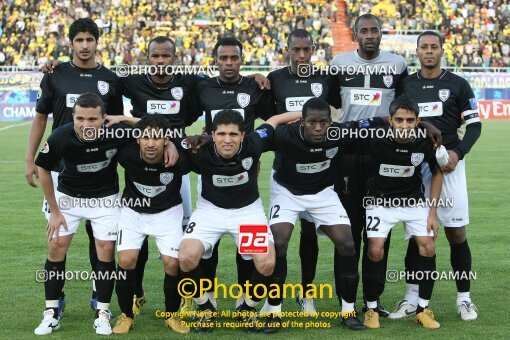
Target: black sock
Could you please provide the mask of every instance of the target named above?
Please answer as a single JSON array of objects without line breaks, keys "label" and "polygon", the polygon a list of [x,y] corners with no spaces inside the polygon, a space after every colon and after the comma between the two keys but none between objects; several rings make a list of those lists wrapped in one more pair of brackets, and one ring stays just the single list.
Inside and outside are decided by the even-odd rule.
[{"label": "black sock", "polygon": [[250,278],[253,272],[254,270],[255,272],[255,267],[254,263],[252,259],[248,260],[244,260],[241,255],[238,252],[236,255],[236,260],[238,275],[238,284],[242,286],[243,287]]},{"label": "black sock", "polygon": [[165,273],[163,289],[164,287],[165,302],[166,312],[177,312],[179,309],[181,301],[181,295],[179,294],[177,289],[179,280],[179,276],[173,276]]},{"label": "black sock", "polygon": [[[287,274],[287,256],[282,256],[280,257],[276,256],[276,262],[273,274],[271,277],[272,282],[279,285],[280,289],[280,292],[283,292],[283,285],[285,282]],[[277,298],[268,297],[268,301],[269,305],[276,306],[280,305],[282,302],[282,296],[278,296]]]},{"label": "black sock", "polygon": [[216,276],[216,271],[218,263],[219,256],[218,255],[218,250],[220,241],[218,241],[216,245],[215,245],[213,249],[212,256],[208,259],[203,259],[203,257],[200,261],[200,266],[203,274],[203,278],[210,280],[213,283],[209,292],[214,290],[214,280]]},{"label": "black sock", "polygon": [[419,281],[419,298],[426,300],[430,300],[431,298],[434,285],[435,281],[432,276],[432,272],[436,270],[436,259],[435,255],[431,257],[426,257],[420,255],[418,263],[418,269],[423,275],[423,279]]},{"label": "black sock", "polygon": [[[179,280],[182,279],[190,279],[194,281],[196,285],[196,287],[200,287],[200,280],[204,278],[203,270],[200,263],[199,264],[199,265],[194,269],[188,272],[186,272],[180,271]],[[194,298],[198,298],[199,288],[198,290],[197,288],[196,293],[193,297]]]},{"label": "black sock", "polygon": [[98,260],[95,271],[96,275],[96,288],[98,300],[98,303],[110,303],[113,292],[115,282],[114,278],[115,266],[115,262],[105,262]]},{"label": "black sock", "polygon": [[148,258],[148,237],[146,237],[142,246],[139,253],[135,269],[135,292],[134,294],[138,297],[144,297],[143,282],[145,268]]},{"label": "black sock", "polygon": [[470,273],[472,265],[472,260],[470,248],[466,239],[463,243],[459,244],[450,245],[451,253],[450,261],[453,271],[457,274],[459,278],[464,278],[456,280],[457,290],[459,292],[470,292]]},{"label": "black sock", "polygon": [[269,286],[271,282],[271,276],[264,276],[255,269],[250,277],[250,285],[249,289],[247,293],[250,299],[256,302],[260,301],[265,297],[263,289],[261,286],[266,286],[266,292],[269,291]]},{"label": "black sock", "polygon": [[415,278],[415,274],[417,270],[417,264],[419,256],[419,249],[415,238],[411,238],[408,243],[407,251],[405,259],[406,282],[408,284],[419,284],[419,281]]},{"label": "black sock", "polygon": [[[132,309],[133,303],[133,299],[135,288],[135,276],[136,278],[135,270],[126,270],[118,266],[118,271],[119,275],[117,277],[118,279],[115,284],[115,289],[118,300],[119,306],[122,313],[131,318],[134,317]],[[124,281],[122,274],[125,273],[125,279]]]},{"label": "black sock", "polygon": [[299,248],[299,252],[301,264],[301,275],[303,290],[304,288],[304,295],[308,289],[308,285],[313,283],[315,277],[319,251],[316,231],[314,223],[301,219],[301,228]]},{"label": "black sock", "polygon": [[[59,300],[59,298],[63,293],[63,289],[65,282],[65,265],[66,261],[57,262],[53,262],[47,259],[45,263],[46,276],[47,280],[44,282],[45,294],[45,300]],[[58,319],[58,308],[51,308],[54,312],[54,318]]]},{"label": "black sock", "polygon": [[[98,261],[97,252],[95,244],[95,239],[93,233],[91,222],[90,220],[86,220],[85,223],[85,227],[89,240],[89,259],[92,270],[94,272]],[[97,294],[96,290],[93,289],[92,294],[92,299],[97,299]]]},{"label": "black sock", "polygon": [[381,273],[384,269],[384,265],[383,260],[376,262],[372,261],[368,256],[366,262],[365,272],[363,272],[363,290],[364,296],[367,301],[377,301],[382,293],[383,289],[379,283],[379,279],[381,275]]},{"label": "black sock", "polygon": [[357,255],[347,256],[343,256],[338,253],[338,251],[334,251],[337,255],[334,262],[334,267],[336,291],[341,306],[341,299],[342,299],[349,303],[354,303],[356,299],[357,288],[359,280],[359,277],[357,267]]}]

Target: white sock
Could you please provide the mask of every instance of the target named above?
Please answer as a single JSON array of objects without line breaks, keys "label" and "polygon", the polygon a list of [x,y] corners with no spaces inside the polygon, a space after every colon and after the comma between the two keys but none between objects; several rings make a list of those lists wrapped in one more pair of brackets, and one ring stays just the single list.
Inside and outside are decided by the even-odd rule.
[{"label": "white sock", "polygon": [[261,310],[262,313],[281,313],[282,304],[276,305],[278,306],[273,306],[268,303],[267,298],[262,309]]},{"label": "white sock", "polygon": [[429,303],[429,300],[425,300],[420,298],[418,298],[418,306],[422,307],[423,308],[427,308]]},{"label": "white sock", "polygon": [[354,310],[354,303],[349,303],[342,299],[342,313],[346,313],[353,312]]},{"label": "white sock", "polygon": [[193,298],[193,299],[197,305],[200,305],[205,304],[208,300],[208,295],[206,292],[206,294],[202,296],[197,298]]},{"label": "white sock", "polygon": [[405,298],[403,298],[413,305],[417,305],[418,304],[419,292],[419,285],[417,284],[406,284],[406,291]]},{"label": "white sock", "polygon": [[470,293],[471,292],[458,292],[457,301],[457,303],[458,307],[463,301],[471,302]]},{"label": "white sock", "polygon": [[96,291],[96,286],[94,278],[92,281],[92,288],[95,293]]},{"label": "white sock", "polygon": [[58,304],[59,300],[46,300],[46,308],[58,308]]},{"label": "white sock", "polygon": [[206,296],[210,302],[211,302],[215,309],[216,308],[217,310],[217,302],[213,292],[208,292],[207,291]]},{"label": "white sock", "polygon": [[245,297],[246,295],[244,292],[241,297],[237,298],[236,303],[236,308],[237,308],[245,301]]},{"label": "white sock", "polygon": [[367,307],[370,309],[376,309],[377,307],[377,300],[375,301],[367,301]]},{"label": "white sock", "polygon": [[108,311],[110,306],[110,303],[106,303],[98,302],[97,305],[97,309],[99,310],[103,310]]}]

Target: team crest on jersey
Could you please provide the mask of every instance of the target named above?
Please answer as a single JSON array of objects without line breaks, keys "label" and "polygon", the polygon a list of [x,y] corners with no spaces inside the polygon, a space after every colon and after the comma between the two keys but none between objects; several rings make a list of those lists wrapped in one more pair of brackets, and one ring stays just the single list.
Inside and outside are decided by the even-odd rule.
[{"label": "team crest on jersey", "polygon": [[312,83],[311,86],[311,90],[315,97],[319,97],[322,93],[323,91],[323,87],[321,83]]},{"label": "team crest on jersey", "polygon": [[237,94],[237,98],[238,104],[242,107],[240,108],[244,108],[249,105],[250,101],[250,95],[245,93],[239,93]]},{"label": "team crest on jersey", "polygon": [[440,89],[438,94],[441,101],[444,102],[448,99],[450,94],[450,90],[448,89]]},{"label": "team crest on jersey", "polygon": [[383,76],[383,81],[386,87],[389,88],[390,88],[393,83],[393,75],[385,75],[387,76]]},{"label": "team crest on jersey", "polygon": [[241,163],[243,167],[245,170],[249,170],[251,167],[253,163],[253,161],[252,157],[248,157],[244,159],[243,159]]},{"label": "team crest on jersey", "polygon": [[415,166],[417,166],[421,164],[424,159],[424,153],[412,153],[411,156],[411,163]]},{"label": "team crest on jersey", "polygon": [[160,180],[163,185],[165,185],[169,184],[172,180],[174,176],[174,174],[170,172],[163,172],[165,173],[160,173]]},{"label": "team crest on jersey", "polygon": [[333,147],[335,148],[328,149],[325,153],[327,157],[331,159],[332,158],[336,155],[338,151],[338,147]]},{"label": "team crest on jersey", "polygon": [[103,81],[98,81],[97,86],[99,91],[101,95],[106,95],[108,93],[109,89],[109,84],[107,82]]},{"label": "team crest on jersey", "polygon": [[106,150],[105,154],[108,159],[110,159],[117,153],[117,149],[116,148],[114,149]]},{"label": "team crest on jersey", "polygon": [[49,146],[48,142],[45,142],[41,149],[40,148],[40,153],[48,153],[49,151]]},{"label": "team crest on jersey", "polygon": [[177,100],[181,100],[183,96],[183,88],[181,87],[175,87],[171,89],[171,93],[173,97]]}]

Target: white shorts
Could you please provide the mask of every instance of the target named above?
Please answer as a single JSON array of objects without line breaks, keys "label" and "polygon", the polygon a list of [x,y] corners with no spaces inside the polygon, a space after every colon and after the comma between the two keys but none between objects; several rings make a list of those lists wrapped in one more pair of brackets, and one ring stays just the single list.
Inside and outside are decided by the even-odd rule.
[{"label": "white shorts", "polygon": [[[303,219],[311,223],[314,223],[314,221],[310,214],[308,212],[304,211],[299,213],[299,218],[302,219]],[[271,191],[274,181],[273,177],[275,172],[274,169],[271,169],[270,179],[270,183],[269,187],[270,191]]]},{"label": "white shorts", "polygon": [[427,233],[427,222],[429,211],[429,207],[390,207],[376,206],[372,209],[366,209],[366,220],[367,238],[387,238],[387,236],[395,224],[399,222],[403,222],[405,231],[405,240],[407,240],[413,236],[433,236],[433,232]]},{"label": "white shorts", "polygon": [[182,182],[180,190],[180,194],[182,199],[183,213],[182,225],[187,225],[192,212],[192,203],[190,183],[190,179],[189,174],[187,174],[182,176]]},{"label": "white shorts", "polygon": [[139,213],[129,208],[125,207],[121,208],[120,216],[118,225],[117,242],[117,251],[133,249],[140,249],[146,236],[154,236],[159,252],[163,255],[178,258],[179,246],[183,235],[182,228],[183,206],[180,204],[171,208],[161,212],[152,214],[144,213]]},{"label": "white shorts", "polygon": [[[49,206],[45,197],[43,199],[42,211],[45,215],[46,219],[49,220],[50,215],[49,210]],[[55,171],[51,171],[51,175],[53,183],[54,192],[56,193],[57,192],[58,180],[58,175],[59,173]]]},{"label": "white shorts", "polygon": [[[453,207],[444,206],[437,207],[437,212],[439,223],[445,227],[461,227],[469,224],[469,215],[468,196],[465,169],[465,160],[459,160],[455,170],[451,173],[443,173],[443,179],[441,195],[440,194],[441,201],[453,200]],[[422,167],[423,184],[425,188],[425,197],[430,197],[430,186],[432,175],[427,163],[424,163]]]},{"label": "white shorts", "polygon": [[276,181],[273,181],[271,189],[271,197],[270,226],[279,223],[290,223],[294,225],[298,214],[302,212],[308,212],[317,230],[321,225],[327,226],[334,225],[350,225],[350,221],[346,212],[332,186],[328,187],[316,194],[310,195],[294,195]]},{"label": "white shorts", "polygon": [[[260,198],[251,204],[245,207],[237,209],[226,209],[218,207],[210,202],[201,197],[197,201],[197,209],[192,213],[188,227],[185,231],[183,239],[196,239],[201,241],[204,246],[205,250],[203,258],[207,259],[211,257],[214,246],[224,234],[230,234],[233,238],[239,248],[239,226],[245,224],[262,224],[267,225],[267,219]],[[274,243],[273,236],[269,228],[269,242]],[[252,258],[252,255],[242,254],[243,259],[248,260]]]},{"label": "white shorts", "polygon": [[62,202],[69,202],[75,198],[69,196],[55,190],[55,196],[57,203],[61,206],[60,210],[66,221],[68,229],[67,232],[61,225],[59,232],[60,236],[75,234],[82,220],[90,220],[92,225],[93,235],[95,239],[106,241],[115,241],[117,237],[117,226],[120,209],[119,207],[105,207],[109,203],[103,204],[100,202],[113,202],[119,199],[119,195],[117,194],[100,198],[94,198],[95,206],[73,206],[65,209]]}]

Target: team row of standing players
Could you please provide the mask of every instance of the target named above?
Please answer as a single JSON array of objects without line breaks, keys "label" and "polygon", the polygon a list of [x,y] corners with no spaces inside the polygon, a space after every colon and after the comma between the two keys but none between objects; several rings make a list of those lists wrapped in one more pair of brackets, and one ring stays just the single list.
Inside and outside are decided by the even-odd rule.
[{"label": "team row of standing players", "polygon": [[[420,111],[432,110],[428,119],[441,130],[451,160],[443,169],[448,176],[464,178],[464,187],[449,188],[448,195],[460,195],[461,206],[439,217],[452,247],[452,264],[455,271],[470,271],[471,260],[464,227],[468,222],[465,180],[463,159],[480,134],[480,125],[473,93],[465,80],[440,69],[439,64],[442,53],[440,37],[431,33],[423,35],[418,42],[418,54],[422,63],[422,71],[406,78],[406,67],[402,58],[379,50],[380,35],[380,20],[371,16],[363,16],[358,19],[356,31],[360,47],[357,51],[337,56],[333,62],[338,65],[396,65],[398,74],[365,74],[332,77],[317,75],[302,77],[296,76],[298,64],[308,63],[313,50],[313,41],[306,31],[296,30],[289,37],[288,44],[291,66],[271,73],[268,77],[271,83],[251,79],[238,75],[242,60],[242,46],[234,39],[219,40],[215,52],[221,76],[208,79],[192,76],[132,76],[122,79],[123,86],[114,87],[120,83],[111,73],[95,63],[90,56],[99,37],[84,19],[80,19],[69,32],[73,46],[73,61],[56,68],[53,74],[44,76],[41,86],[42,92],[37,105],[37,115],[30,137],[27,159],[33,158],[43,134],[37,130],[50,112],[54,115],[54,125],[72,121],[72,112],[77,94],[92,91],[101,96],[108,114],[122,114],[122,105],[119,97],[122,92],[132,100],[134,117],[150,111],[153,104],[167,103],[165,115],[175,127],[191,124],[198,115],[193,116],[193,112],[206,112],[206,131],[213,130],[212,118],[221,109],[234,109],[243,115],[243,128],[248,135],[253,128],[255,117],[267,118],[276,113],[303,109],[301,104],[313,97],[323,98],[333,106],[343,108],[342,121],[388,115],[390,105],[396,92],[404,92],[420,103]],[[358,260],[365,221],[361,200],[366,193],[366,180],[368,176],[368,155],[358,155],[362,150],[354,144],[339,150],[349,150],[353,155],[344,155],[339,167],[341,175],[336,188],[349,217],[355,246],[354,263]],[[315,229],[316,218],[310,223],[303,219],[300,250],[304,288],[313,281],[318,252]],[[365,299],[384,289],[384,269],[377,267],[381,262],[385,268],[387,249],[371,256],[364,250],[363,273]],[[356,266],[355,273],[345,274],[339,264],[334,277],[344,277],[345,286],[354,287],[354,294],[338,285],[343,309],[350,316],[342,321],[351,328],[365,328],[358,318],[347,312],[353,311],[358,279]],[[174,46],[169,38],[155,38],[150,42],[148,59],[151,64],[173,64]],[[459,299],[457,305],[463,319],[476,318],[476,312],[469,298],[469,280],[458,280]],[[393,314],[397,317],[420,308],[416,282],[409,282],[406,297]],[[286,271],[286,235],[279,235],[273,231],[276,244],[276,275],[284,278]],[[42,324],[58,324],[58,302],[63,281],[46,298],[49,312]],[[304,189],[283,185],[293,194],[302,199],[313,186],[327,184],[322,175],[307,174]],[[379,323],[369,321],[376,319],[375,315],[388,315],[374,298],[368,298],[364,323],[371,328]],[[412,237],[406,258],[406,268],[417,268],[422,252]],[[238,257],[239,281],[244,283],[253,274],[253,263]],[[214,277],[217,260],[217,249],[210,259],[202,262],[205,276]],[[52,257],[52,241],[46,268],[63,268],[66,256]],[[104,296],[99,299],[98,324],[104,324],[109,313],[102,313],[110,299]],[[94,270],[113,270],[113,254],[110,261],[97,261]],[[463,121],[467,123],[466,136],[461,142],[457,136],[457,129]],[[313,310],[313,301],[303,296],[300,301],[304,310]],[[135,274],[137,298],[144,295],[139,274]],[[335,263],[352,263],[342,257],[346,255],[337,247]],[[269,301],[264,308],[274,312],[279,310],[279,301]],[[27,175],[31,182],[34,164],[27,163]],[[276,171],[276,184],[284,184],[284,177]],[[336,151],[324,148],[322,157],[326,157]],[[314,147],[301,154],[315,155]],[[318,130],[323,122],[312,120]],[[104,282],[96,282],[98,293]],[[365,103],[362,98],[367,94],[372,96]],[[310,123],[305,123],[298,131],[305,130]],[[207,299],[206,308],[215,304]],[[190,211],[185,209],[184,216],[190,216]],[[296,138],[303,138],[303,133],[298,133]],[[375,271],[379,275],[377,280],[373,278]],[[182,195],[185,202],[190,198]],[[369,242],[364,242],[366,250]]]}]

